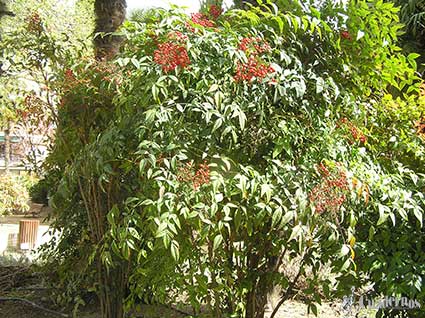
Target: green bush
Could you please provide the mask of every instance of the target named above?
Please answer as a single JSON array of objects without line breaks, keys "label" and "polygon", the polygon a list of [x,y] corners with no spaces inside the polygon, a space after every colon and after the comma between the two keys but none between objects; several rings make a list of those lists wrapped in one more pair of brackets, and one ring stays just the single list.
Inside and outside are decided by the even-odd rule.
[{"label": "green bush", "polygon": [[40,179],[38,182],[30,187],[29,192],[32,202],[40,204],[47,205],[48,203],[48,199],[49,187],[50,187],[49,183],[47,179]]},{"label": "green bush", "polygon": [[[424,106],[416,93],[420,84],[415,72],[415,55],[403,56],[395,43],[398,31],[397,8],[377,0],[348,1],[347,7],[333,7],[329,20],[315,9],[298,14],[256,8],[246,11],[232,10],[212,21],[212,14],[188,16],[177,10],[152,12],[144,21],[126,24],[121,32],[127,39],[118,60],[111,62],[100,62],[65,53],[59,48],[48,50],[64,56],[51,58],[52,68],[57,67],[55,86],[61,99],[55,142],[47,162],[60,176],[52,198],[55,217],[52,227],[61,232],[59,241],[47,248],[45,257],[56,262],[62,284],[70,277],[76,285],[95,290],[106,306],[118,308],[126,298],[128,308],[147,295],[167,303],[180,301],[183,294],[196,312],[203,303],[215,317],[263,317],[267,293],[274,284],[282,286],[282,303],[301,285],[310,310],[314,312],[322,294],[344,293],[363,278],[374,277],[378,294],[394,293],[414,295],[407,288],[414,285],[417,297],[423,297],[421,258],[407,259],[423,247],[423,191],[424,143],[416,134],[412,122]],[[285,258],[299,259],[295,276],[277,270]],[[408,248],[395,264],[386,267],[385,252]],[[338,277],[336,286],[318,273],[325,263]],[[397,96],[409,112],[391,106]],[[415,268],[412,274],[403,273],[399,262]],[[407,239],[413,228],[419,237],[415,241]],[[387,277],[405,278],[408,283],[402,284]],[[309,272],[302,286],[296,279]]]},{"label": "green bush", "polygon": [[0,176],[0,216],[15,213],[20,213],[25,212],[29,210],[29,196],[28,191],[23,181],[20,177],[9,175]]}]

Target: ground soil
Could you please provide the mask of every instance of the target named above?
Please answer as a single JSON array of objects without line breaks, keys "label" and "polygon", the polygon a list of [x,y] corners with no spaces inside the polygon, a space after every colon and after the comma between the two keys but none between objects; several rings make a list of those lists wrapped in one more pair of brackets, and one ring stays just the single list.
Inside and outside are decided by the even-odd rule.
[{"label": "ground soil", "polygon": [[[51,314],[20,302],[2,302],[0,305],[0,316],[6,318],[51,318],[62,317],[58,315]],[[177,318],[190,317],[179,312],[159,305],[144,305],[139,312],[131,317],[144,318]],[[289,301],[280,311],[276,318],[295,318],[316,317],[312,314],[308,315],[304,304],[296,301]],[[321,306],[318,316],[320,318],[335,318],[342,317],[333,308],[328,305]],[[95,309],[88,308],[84,308],[79,312],[78,312],[76,317],[81,318],[100,318],[100,316]],[[73,317],[71,313],[69,317]]]},{"label": "ground soil", "polygon": [[[24,302],[14,300],[7,301],[3,298],[19,298],[28,300],[40,306],[73,317],[72,312],[64,309],[55,307],[51,300],[51,292],[40,285],[42,278],[33,273],[28,264],[16,263],[11,265],[9,260],[14,259],[4,255],[0,255],[0,318],[48,318],[61,317],[61,314],[53,314],[42,310]],[[143,305],[129,317],[140,318],[178,318],[191,317],[184,314],[180,311],[163,305]],[[316,317],[312,314],[307,314],[307,307],[304,303],[294,300],[288,300],[280,309],[276,318],[289,318]],[[340,300],[333,303],[326,303],[318,307],[318,318],[339,318],[344,316],[339,313]],[[100,318],[97,305],[89,305],[81,308],[75,317],[82,318]],[[17,215],[7,216],[0,219],[0,223],[5,224],[19,224],[19,220],[28,217],[33,217],[31,214],[27,215]],[[43,221],[48,212],[46,208],[41,208],[37,206],[30,207],[35,213],[35,217],[39,219],[42,224],[47,225],[49,223]],[[266,316],[268,318],[272,310],[270,304]],[[7,264],[3,262],[6,258]]]},{"label": "ground soil", "polygon": [[[27,270],[21,270],[18,274],[12,277],[10,283],[5,280],[0,278],[0,318],[48,318],[61,317],[60,312],[72,317],[72,312],[54,306],[50,299],[49,290],[43,289],[40,285],[40,278]],[[161,305],[142,305],[128,317],[141,318],[178,318],[191,317],[182,311],[169,307]],[[313,317],[313,314],[307,315],[307,306],[300,301],[290,300],[282,306],[276,318],[290,318]],[[338,313],[339,306],[326,303],[319,307],[319,318],[338,318],[343,316]],[[88,306],[81,308],[75,317],[82,318],[100,318],[97,307],[94,305]],[[22,301],[4,301],[4,298],[20,298],[28,300],[47,309],[53,310],[58,312],[58,314],[52,314]],[[0,273],[4,278],[8,274],[4,268],[0,267]],[[268,310],[267,318],[272,310]],[[18,271],[17,267],[12,270]],[[10,273],[12,268],[8,269]],[[186,313],[191,310],[185,310]]]}]

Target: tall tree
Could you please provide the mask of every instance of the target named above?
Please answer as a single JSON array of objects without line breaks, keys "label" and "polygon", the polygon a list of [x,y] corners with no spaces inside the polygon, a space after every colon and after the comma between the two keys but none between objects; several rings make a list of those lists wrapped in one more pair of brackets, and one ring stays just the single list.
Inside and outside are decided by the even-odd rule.
[{"label": "tall tree", "polygon": [[[122,37],[114,34],[125,20],[126,12],[126,0],[95,0],[94,4],[95,20],[95,35],[94,40],[95,58],[100,61],[109,61],[116,55],[119,50],[122,41]],[[129,264],[122,264],[113,268],[108,267],[101,258],[100,254],[97,254],[96,265],[97,263],[97,272],[100,285],[99,293],[99,297],[101,305],[101,316],[104,318],[122,318],[124,314],[123,302],[128,279],[125,269]],[[98,223],[92,227],[94,234],[94,243],[100,245],[107,231],[107,225],[106,216],[111,207],[104,200],[96,205],[90,205],[86,204],[87,213],[97,219]],[[83,199],[84,197],[85,187],[81,183],[80,190]],[[92,189],[92,191],[102,193],[101,189]],[[90,183],[85,184],[90,186]],[[93,187],[99,187],[98,185]]]},{"label": "tall tree", "polygon": [[126,14],[126,0],[96,0],[94,6],[96,19],[95,24],[95,33],[96,35],[94,41],[96,58],[99,60],[108,60],[114,57],[118,51],[122,40],[120,36],[114,34],[124,21]]},{"label": "tall tree", "polygon": [[[10,123],[8,120],[6,123],[6,127],[4,130],[4,140],[5,144],[4,151],[5,173],[9,173],[10,157]],[[14,16],[14,13],[8,9],[6,4],[5,1],[0,1],[0,19],[4,16]],[[0,61],[0,77],[3,73],[2,68],[2,64]],[[5,98],[2,96],[0,96],[0,99]],[[0,34],[0,42],[1,40],[1,32]]]}]

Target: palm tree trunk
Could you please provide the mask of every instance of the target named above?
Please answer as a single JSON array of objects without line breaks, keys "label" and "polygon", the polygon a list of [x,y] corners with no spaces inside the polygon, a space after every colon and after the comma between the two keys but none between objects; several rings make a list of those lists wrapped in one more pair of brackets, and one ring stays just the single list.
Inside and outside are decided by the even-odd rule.
[{"label": "palm tree trunk", "polygon": [[96,0],[94,5],[96,18],[95,25],[95,37],[94,42],[96,59],[101,60],[110,60],[116,55],[120,47],[122,41],[122,37],[112,34],[121,26],[124,21],[126,13],[126,0]]},{"label": "palm tree trunk", "polygon": [[[95,36],[94,40],[95,58],[100,61],[110,61],[118,52],[123,38],[114,34],[123,23],[126,15],[126,0],[95,0],[94,7],[96,20],[95,21]],[[124,315],[123,303],[128,280],[125,269],[122,268],[123,262],[117,261],[114,267],[107,267],[98,254],[96,261],[97,265],[99,289],[98,294],[101,306],[101,314],[102,318],[122,318]],[[88,204],[86,207],[88,215],[95,221],[91,226],[90,230],[99,234],[93,236],[95,246],[100,244],[106,231],[103,225],[107,226],[106,215],[108,210],[104,201],[104,196],[101,195],[102,191],[97,184],[93,184],[92,190],[95,200],[98,200],[98,204],[94,206]],[[84,188],[80,190],[84,193]]]}]

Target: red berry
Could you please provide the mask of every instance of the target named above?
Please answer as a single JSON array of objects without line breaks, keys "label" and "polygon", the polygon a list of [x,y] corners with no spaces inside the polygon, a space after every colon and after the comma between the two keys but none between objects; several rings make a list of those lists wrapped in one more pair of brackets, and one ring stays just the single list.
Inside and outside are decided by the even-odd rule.
[{"label": "red berry", "polygon": [[190,60],[187,52],[185,48],[181,45],[170,42],[166,42],[158,45],[158,49],[154,51],[154,60],[157,64],[161,65],[164,72],[168,72],[175,69],[178,66],[185,68],[190,64]]},{"label": "red berry", "polygon": [[221,7],[215,5],[211,5],[209,9],[209,14],[213,19],[217,19],[222,13],[223,11]]},{"label": "red berry", "polygon": [[341,33],[340,33],[342,38],[348,40],[352,40],[352,38],[349,32],[347,31],[341,31]]}]

